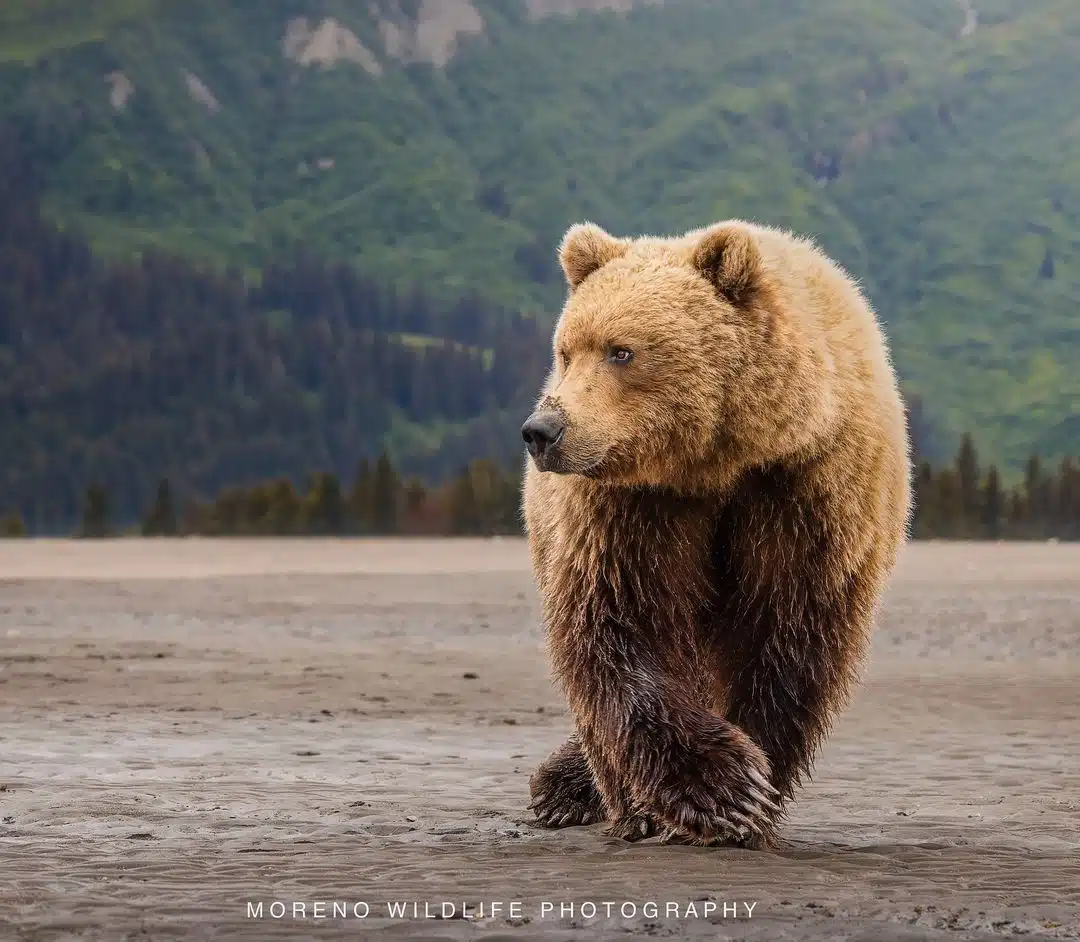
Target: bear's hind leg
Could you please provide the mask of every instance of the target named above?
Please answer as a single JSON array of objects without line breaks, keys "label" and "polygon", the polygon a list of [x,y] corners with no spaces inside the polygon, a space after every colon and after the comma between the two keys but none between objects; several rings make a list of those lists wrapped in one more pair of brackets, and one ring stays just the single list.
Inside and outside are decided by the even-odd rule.
[{"label": "bear's hind leg", "polygon": [[805,618],[798,631],[775,628],[741,669],[730,690],[728,716],[760,746],[770,760],[770,781],[780,794],[780,805],[790,800],[811,770],[816,753],[826,736],[833,716],[846,701],[861,653],[851,639],[863,637],[862,627],[839,630],[824,618]]},{"label": "bear's hind leg", "polygon": [[602,797],[597,787],[577,737],[573,736],[541,764],[530,779],[531,807],[542,826],[552,828],[588,825],[605,820],[607,816]]},{"label": "bear's hind leg", "polygon": [[607,834],[630,842],[653,836],[657,830],[655,823],[648,815],[631,809],[623,784],[612,769],[605,767],[608,779],[605,783],[613,798],[605,802],[577,736],[573,736],[538,768],[530,780],[532,800],[530,807],[535,813],[541,826],[555,828],[587,825],[606,820],[611,822]]}]

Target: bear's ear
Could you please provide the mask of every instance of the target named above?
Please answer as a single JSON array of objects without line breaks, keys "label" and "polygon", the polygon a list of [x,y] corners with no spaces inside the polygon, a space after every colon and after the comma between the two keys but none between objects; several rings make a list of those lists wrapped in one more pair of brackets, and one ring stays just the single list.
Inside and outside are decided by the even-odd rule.
[{"label": "bear's ear", "polygon": [[735,226],[719,226],[706,232],[693,250],[691,259],[693,266],[709,280],[720,294],[735,304],[745,301],[760,283],[762,272],[762,261],[756,242],[750,232]]},{"label": "bear's ear", "polygon": [[575,289],[591,274],[608,263],[625,254],[629,247],[629,240],[614,238],[600,227],[590,223],[573,225],[564,236],[559,249],[559,259],[569,286],[571,290]]}]

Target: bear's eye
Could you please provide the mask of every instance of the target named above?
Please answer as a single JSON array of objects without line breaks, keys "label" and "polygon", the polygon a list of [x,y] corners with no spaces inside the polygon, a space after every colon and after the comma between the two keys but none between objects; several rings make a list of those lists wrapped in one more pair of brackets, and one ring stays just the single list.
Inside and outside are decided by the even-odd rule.
[{"label": "bear's eye", "polygon": [[557,354],[560,365],[564,369],[568,369],[570,360],[569,361],[569,357],[565,351],[561,351]]},{"label": "bear's eye", "polygon": [[608,356],[609,362],[619,365],[627,365],[633,358],[633,352],[626,348],[616,347],[611,349]]}]

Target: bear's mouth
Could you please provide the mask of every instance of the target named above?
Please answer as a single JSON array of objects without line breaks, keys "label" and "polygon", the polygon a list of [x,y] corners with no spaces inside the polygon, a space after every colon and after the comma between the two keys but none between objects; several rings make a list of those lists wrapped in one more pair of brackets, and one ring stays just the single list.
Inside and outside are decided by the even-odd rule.
[{"label": "bear's mouth", "polygon": [[[540,455],[533,456],[532,460],[538,471],[562,475],[577,475],[595,480],[601,478],[604,472],[606,455],[594,456],[575,456],[553,446]],[[555,444],[561,443],[562,435]]]},{"label": "bear's mouth", "polygon": [[572,473],[570,469],[566,467],[565,455],[558,449],[565,436],[565,431],[559,433],[558,437],[550,443],[542,453],[533,455],[532,459],[538,471],[560,474]]}]

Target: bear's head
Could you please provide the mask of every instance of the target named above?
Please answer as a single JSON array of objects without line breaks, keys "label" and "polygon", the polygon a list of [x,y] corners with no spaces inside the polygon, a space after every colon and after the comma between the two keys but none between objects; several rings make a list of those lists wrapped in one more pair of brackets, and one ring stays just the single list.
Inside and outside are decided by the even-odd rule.
[{"label": "bear's head", "polygon": [[593,224],[576,225],[567,232],[559,253],[570,290],[554,335],[554,362],[536,409],[523,426],[522,434],[537,470],[576,475],[621,486],[649,486],[699,491],[701,479],[715,478],[717,462],[735,421],[729,405],[746,405],[746,396],[732,397],[751,371],[753,355],[772,331],[771,289],[756,230],[747,224],[732,221],[676,238],[617,239]]}]

